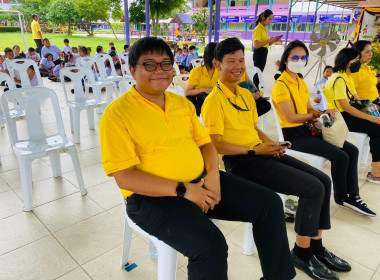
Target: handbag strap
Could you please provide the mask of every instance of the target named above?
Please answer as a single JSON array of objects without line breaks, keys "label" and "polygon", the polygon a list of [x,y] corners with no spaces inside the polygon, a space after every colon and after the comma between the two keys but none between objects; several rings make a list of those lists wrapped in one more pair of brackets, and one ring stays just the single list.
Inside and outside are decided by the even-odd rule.
[{"label": "handbag strap", "polygon": [[277,82],[281,82],[286,86],[289,91],[292,102],[295,109],[295,113],[298,114],[298,112],[294,98],[292,94],[292,93],[289,88],[285,82],[281,80],[277,80]]},{"label": "handbag strap", "polygon": [[351,101],[355,99],[353,94],[350,91],[347,84],[345,79],[341,76],[340,76],[336,78],[333,84],[334,100],[335,103],[335,89],[334,91],[335,85],[338,79],[343,79],[344,82],[346,86],[346,94],[349,99],[350,101],[351,99]]}]

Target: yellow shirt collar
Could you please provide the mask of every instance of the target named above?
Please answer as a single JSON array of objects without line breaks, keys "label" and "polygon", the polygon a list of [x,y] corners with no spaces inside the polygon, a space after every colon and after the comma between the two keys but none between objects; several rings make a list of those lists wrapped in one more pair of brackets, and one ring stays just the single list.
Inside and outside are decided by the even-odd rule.
[{"label": "yellow shirt collar", "polygon": [[220,79],[218,81],[219,87],[220,89],[227,98],[236,97],[242,95],[242,93],[239,86],[237,85],[236,84],[235,91],[236,94],[235,94],[222,83]]},{"label": "yellow shirt collar", "polygon": [[[129,94],[134,96],[141,100],[146,102],[150,104],[152,104],[157,107],[158,107],[158,105],[151,101],[145,98],[136,90],[135,85],[133,85],[130,90],[129,93]],[[165,101],[165,111],[167,111],[167,110],[172,103],[172,100],[173,96],[172,96],[166,91],[164,91]]]},{"label": "yellow shirt collar", "polygon": [[283,76],[283,80],[284,79],[288,82],[296,85],[298,84],[300,79],[298,75],[297,76],[297,81],[294,80],[287,71],[284,71],[282,75]]}]

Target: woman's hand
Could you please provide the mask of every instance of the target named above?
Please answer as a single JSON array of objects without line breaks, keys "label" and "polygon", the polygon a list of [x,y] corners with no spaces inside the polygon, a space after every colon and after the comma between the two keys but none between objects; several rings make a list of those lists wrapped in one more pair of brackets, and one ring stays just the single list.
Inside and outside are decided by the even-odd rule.
[{"label": "woman's hand", "polygon": [[328,110],[327,110],[323,113],[328,114],[330,114],[334,119],[335,117],[336,109],[331,109],[333,110],[330,109]]}]

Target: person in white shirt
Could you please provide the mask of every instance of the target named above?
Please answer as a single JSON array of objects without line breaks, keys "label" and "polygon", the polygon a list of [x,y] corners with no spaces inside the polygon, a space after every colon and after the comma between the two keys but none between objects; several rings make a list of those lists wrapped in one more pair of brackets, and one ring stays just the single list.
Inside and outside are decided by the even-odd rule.
[{"label": "person in white shirt", "polygon": [[118,57],[118,51],[117,53],[116,49],[113,50],[112,48],[115,48],[114,43],[112,42],[110,42],[109,45],[109,51],[108,49],[107,54],[109,54],[113,51],[115,52]]},{"label": "person in white shirt", "polygon": [[26,54],[26,59],[31,59],[37,63],[37,65],[40,61],[40,57],[39,55],[34,48],[30,47],[26,53],[25,56]]},{"label": "person in white shirt", "polygon": [[121,55],[125,53],[127,55],[129,55],[129,49],[130,51],[129,45],[125,44],[127,45],[124,45],[124,48],[122,52],[120,53]]},{"label": "person in white shirt", "polygon": [[46,53],[44,58],[42,58],[42,59],[39,66],[39,70],[41,74],[41,76],[48,76],[53,73],[53,69],[55,65],[53,61],[53,55],[49,53]]},{"label": "person in white shirt", "polygon": [[[62,60],[61,64],[55,66],[51,74],[49,74],[48,79],[54,82],[60,82],[60,70],[64,68],[65,68],[65,64]],[[64,80],[68,82],[72,80],[66,76]]]},{"label": "person in white shirt", "polygon": [[72,48],[69,44],[69,40],[68,39],[64,39],[64,41],[63,41],[65,45],[64,50],[63,48],[63,52],[66,54],[69,53],[72,53]]},{"label": "person in white shirt", "polygon": [[326,111],[328,109],[326,99],[323,92],[323,89],[324,83],[325,85],[328,80],[328,79],[333,73],[333,67],[328,65],[326,65],[326,67],[324,69],[323,75],[321,79],[316,83],[316,97],[314,100],[314,102],[318,104],[318,110],[322,112]]},{"label": "person in white shirt", "polygon": [[50,53],[53,57],[53,61],[55,65],[60,64],[61,60],[60,61],[60,56],[63,56],[64,53],[55,45],[50,43],[49,39],[45,38],[43,41],[44,45],[46,45],[42,48],[41,52],[41,56],[43,57],[48,53]]},{"label": "person in white shirt", "polygon": [[5,73],[9,75],[10,74],[8,69],[9,65],[8,67],[8,61],[14,59],[14,53],[12,49],[10,48],[5,48],[4,52],[7,59],[3,62],[2,67]]},{"label": "person in white shirt", "polygon": [[184,58],[182,54],[183,54],[183,52],[181,48],[178,48],[177,53],[174,58],[175,62],[179,65],[181,64]]}]

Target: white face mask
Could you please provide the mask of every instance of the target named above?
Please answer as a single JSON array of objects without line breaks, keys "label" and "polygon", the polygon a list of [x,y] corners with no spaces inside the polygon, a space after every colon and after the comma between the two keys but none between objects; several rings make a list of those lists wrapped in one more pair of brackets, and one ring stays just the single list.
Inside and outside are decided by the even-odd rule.
[{"label": "white face mask", "polygon": [[303,62],[301,59],[296,62],[290,61],[288,63],[288,69],[294,73],[302,73],[302,72],[304,69],[306,65],[306,62]]}]

